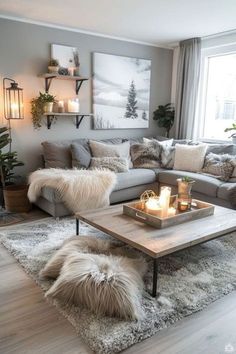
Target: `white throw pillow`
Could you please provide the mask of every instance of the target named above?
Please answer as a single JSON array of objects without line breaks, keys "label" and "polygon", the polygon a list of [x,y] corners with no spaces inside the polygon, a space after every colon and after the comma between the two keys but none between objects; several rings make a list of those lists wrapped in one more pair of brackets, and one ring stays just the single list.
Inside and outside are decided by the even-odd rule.
[{"label": "white throw pillow", "polygon": [[129,162],[129,167],[132,168],[133,166],[131,161],[130,150],[130,142],[128,141],[125,142],[120,144],[108,144],[92,140],[89,140],[89,145],[91,150],[92,156],[97,158],[108,157],[121,157],[126,158]]},{"label": "white throw pillow", "polygon": [[157,144],[160,144],[163,148],[172,146],[173,142],[173,139],[169,139],[161,141],[158,140],[153,138],[154,139],[149,139],[144,137],[143,140],[144,143],[148,143],[154,140],[155,141],[159,143]]},{"label": "white throw pillow", "polygon": [[204,164],[204,161],[207,148],[207,144],[191,145],[175,144],[176,149],[175,154],[174,169],[177,170],[182,170],[192,172],[199,172],[202,168]]}]

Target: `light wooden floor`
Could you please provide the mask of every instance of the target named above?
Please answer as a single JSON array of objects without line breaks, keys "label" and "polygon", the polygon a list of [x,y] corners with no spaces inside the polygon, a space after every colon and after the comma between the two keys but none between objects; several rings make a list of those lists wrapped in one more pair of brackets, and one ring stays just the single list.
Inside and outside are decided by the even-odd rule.
[{"label": "light wooden floor", "polygon": [[[0,245],[0,354],[14,354],[87,354],[92,353],[79,337],[75,333],[73,328],[67,320],[59,314],[57,310],[46,302],[40,289],[24,271],[14,258],[8,253],[4,247]],[[213,354],[236,353],[236,293],[234,292],[211,305],[206,309],[179,322],[168,329],[163,330],[153,337],[126,350],[124,354],[137,354],[141,353],[150,354]]]}]

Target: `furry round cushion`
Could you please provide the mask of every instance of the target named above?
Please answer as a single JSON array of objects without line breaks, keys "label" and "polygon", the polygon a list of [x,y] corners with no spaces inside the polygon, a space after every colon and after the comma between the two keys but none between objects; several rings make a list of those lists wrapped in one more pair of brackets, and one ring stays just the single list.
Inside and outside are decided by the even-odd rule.
[{"label": "furry round cushion", "polygon": [[46,292],[46,297],[55,298],[66,304],[82,305],[88,308],[96,314],[102,315],[113,316],[126,319],[141,319],[143,315],[141,304],[141,295],[143,287],[142,276],[146,269],[146,263],[142,258],[135,259],[124,257],[77,253],[72,253],[65,261],[61,271],[60,275],[50,289]]},{"label": "furry round cushion", "polygon": [[118,243],[107,240],[103,240],[92,236],[73,236],[64,242],[62,246],[51,258],[40,272],[40,277],[46,277],[56,279],[59,275],[62,267],[67,256],[74,252],[87,253],[106,254],[110,254],[114,248],[118,247]]}]

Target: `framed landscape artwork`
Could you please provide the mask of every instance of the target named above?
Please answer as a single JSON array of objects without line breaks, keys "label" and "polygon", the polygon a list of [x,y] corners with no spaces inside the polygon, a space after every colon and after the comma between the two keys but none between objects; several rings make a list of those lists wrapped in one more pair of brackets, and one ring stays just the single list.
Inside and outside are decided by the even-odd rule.
[{"label": "framed landscape artwork", "polygon": [[59,62],[60,67],[66,68],[73,67],[78,67],[79,65],[79,57],[78,48],[69,46],[53,44],[51,46],[51,57],[54,59],[58,60]]},{"label": "framed landscape artwork", "polygon": [[93,62],[93,102],[94,124],[94,129],[123,129],[148,128],[149,124],[150,81],[151,75],[151,60],[142,59],[99,53],[94,53]]}]

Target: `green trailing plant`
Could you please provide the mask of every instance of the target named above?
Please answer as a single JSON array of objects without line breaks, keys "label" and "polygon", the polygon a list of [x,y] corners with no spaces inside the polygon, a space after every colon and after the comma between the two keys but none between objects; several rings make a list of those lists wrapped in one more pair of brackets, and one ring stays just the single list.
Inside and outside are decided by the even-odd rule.
[{"label": "green trailing plant", "polygon": [[5,189],[6,185],[11,184],[13,180],[14,172],[15,167],[22,166],[24,165],[24,163],[18,160],[16,151],[11,152],[11,141],[10,130],[6,127],[0,127],[0,171],[1,187]]},{"label": "green trailing plant", "polygon": [[[223,131],[226,132],[236,131],[236,123],[232,123],[232,126],[228,128],[227,128]],[[231,133],[230,138],[235,137],[236,137],[236,132],[232,134]]]},{"label": "green trailing plant", "polygon": [[57,59],[53,59],[53,58],[49,60],[48,66],[52,66],[57,67],[59,66],[59,61]]},{"label": "green trailing plant", "polygon": [[175,110],[171,103],[169,103],[165,105],[159,105],[157,109],[153,113],[153,119],[157,121],[157,123],[160,128],[164,128],[166,131],[166,137],[169,138],[169,134],[172,127],[174,123],[175,114]]},{"label": "green trailing plant", "polygon": [[31,100],[31,106],[32,122],[35,129],[37,129],[41,128],[41,122],[43,117],[45,104],[49,102],[56,103],[55,96],[54,96],[46,92],[44,93],[39,92],[39,96],[36,97]]}]

